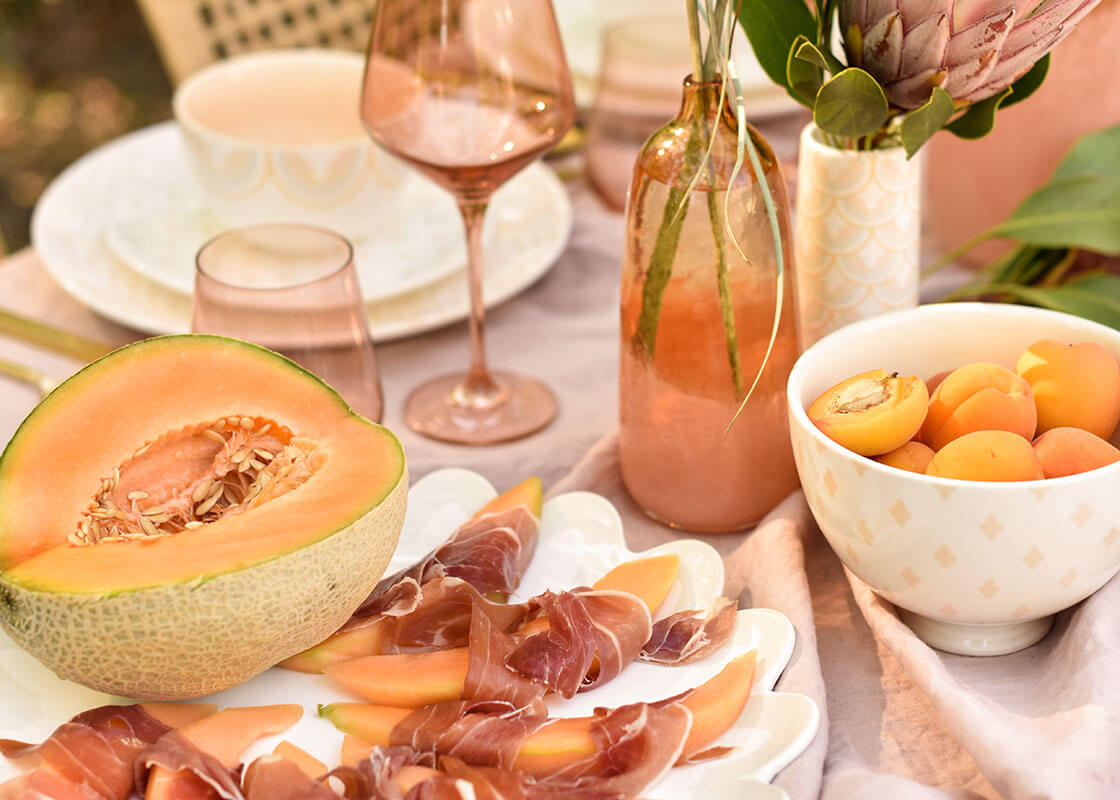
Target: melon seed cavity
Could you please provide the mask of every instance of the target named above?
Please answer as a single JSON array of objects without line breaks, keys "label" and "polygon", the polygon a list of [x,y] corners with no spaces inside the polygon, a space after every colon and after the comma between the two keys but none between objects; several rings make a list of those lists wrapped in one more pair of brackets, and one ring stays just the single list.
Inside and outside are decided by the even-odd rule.
[{"label": "melon seed cavity", "polygon": [[145,445],[101,481],[99,488],[86,508],[68,542],[80,546],[166,536],[203,527],[222,518],[247,511],[296,488],[310,478],[324,460],[316,442],[295,437],[290,430],[269,420],[247,416],[230,416],[167,434]]}]

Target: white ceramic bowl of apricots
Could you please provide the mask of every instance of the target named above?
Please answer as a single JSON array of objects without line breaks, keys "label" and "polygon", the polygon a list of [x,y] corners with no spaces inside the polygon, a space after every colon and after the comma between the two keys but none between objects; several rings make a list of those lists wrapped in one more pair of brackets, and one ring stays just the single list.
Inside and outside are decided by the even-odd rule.
[{"label": "white ceramic bowl of apricots", "polygon": [[790,429],[799,476],[811,511],[832,548],[852,572],[899,609],[901,618],[927,643],[944,651],[972,655],[997,655],[1021,650],[1045,636],[1055,614],[1090,595],[1120,570],[1120,433],[1120,331],[1059,312],[1001,304],[962,303],[924,306],[858,322],[833,333],[811,346],[795,364],[788,382]]}]

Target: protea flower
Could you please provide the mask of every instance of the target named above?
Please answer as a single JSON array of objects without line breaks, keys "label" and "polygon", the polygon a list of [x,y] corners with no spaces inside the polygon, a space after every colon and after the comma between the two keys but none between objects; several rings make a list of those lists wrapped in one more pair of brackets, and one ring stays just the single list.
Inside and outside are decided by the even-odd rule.
[{"label": "protea flower", "polygon": [[882,84],[892,105],[906,109],[917,108],[929,98],[931,87],[938,84],[958,103],[975,103],[1001,91],[1013,83],[1075,27],[1076,23],[1100,0],[841,0],[839,13],[850,65],[861,66]]}]

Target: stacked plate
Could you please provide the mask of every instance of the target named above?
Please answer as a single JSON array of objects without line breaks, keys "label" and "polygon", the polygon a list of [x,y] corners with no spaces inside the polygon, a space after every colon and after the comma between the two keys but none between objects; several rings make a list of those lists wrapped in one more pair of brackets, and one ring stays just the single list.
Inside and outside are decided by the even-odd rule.
[{"label": "stacked plate", "polygon": [[[48,271],[69,294],[98,313],[124,325],[152,334],[185,332],[189,329],[195,253],[207,240],[223,230],[223,223],[209,210],[188,165],[179,130],[173,121],[134,132],[91,152],[65,170],[41,196],[32,223],[32,242]],[[461,220],[451,196],[427,180],[412,172],[396,192],[392,212],[370,220],[370,230],[352,241],[373,337],[382,341],[419,333],[466,317],[469,310],[465,276],[466,252]],[[550,169],[537,163],[513,178],[493,197],[484,228],[485,271],[484,292],[487,305],[497,304],[526,288],[549,269],[565,246],[572,225],[572,211],[566,190]]]}]

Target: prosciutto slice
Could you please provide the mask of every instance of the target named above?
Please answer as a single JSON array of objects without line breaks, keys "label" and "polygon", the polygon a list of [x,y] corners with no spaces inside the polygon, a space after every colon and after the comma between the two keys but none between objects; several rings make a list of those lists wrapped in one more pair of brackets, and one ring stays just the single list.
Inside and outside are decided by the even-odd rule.
[{"label": "prosciutto slice", "polygon": [[590,732],[597,749],[596,753],[544,778],[541,782],[554,788],[565,787],[572,791],[572,796],[580,796],[583,790],[614,793],[615,798],[638,797],[646,788],[662,778],[680,758],[692,724],[692,712],[682,704],[674,703],[660,708],[646,703],[637,703],[602,712],[593,724]]},{"label": "prosciutto slice", "polygon": [[244,800],[237,771],[228,769],[216,758],[200,750],[178,731],[172,731],[159,738],[157,742],[140,753],[135,762],[136,786],[144,786],[153,767],[161,767],[171,772],[190,772],[194,779],[189,782],[201,797],[214,797],[223,800]]},{"label": "prosciutto slice", "polygon": [[371,618],[348,623],[342,630],[352,630],[365,625],[377,625],[380,630],[380,653],[418,652],[466,646],[470,643],[471,617],[476,611],[482,613],[499,631],[510,631],[522,624],[528,613],[527,605],[521,604],[495,603],[482,596],[472,585],[458,578],[444,576],[426,581],[419,589],[419,595],[409,602],[409,611],[397,615],[391,609]]},{"label": "prosciutto slice", "polygon": [[486,766],[507,767],[512,764],[523,741],[547,721],[547,707],[539,699],[521,708],[507,702],[490,700],[484,701],[457,700],[441,702],[418,708],[397,724],[390,733],[390,745],[406,745],[421,753],[458,757],[470,763]]},{"label": "prosciutto slice", "polygon": [[[171,729],[151,716],[139,705],[125,706],[104,706],[81,713],[55,730],[48,739],[38,745],[10,740],[0,740],[0,753],[9,758],[38,758],[42,768],[8,782],[0,790],[0,797],[35,797],[63,799],[73,796],[88,800],[125,800],[133,791],[135,784],[133,765],[137,755]],[[14,788],[17,781],[25,781],[25,787],[19,791]]]},{"label": "prosciutto slice", "polygon": [[[411,788],[403,800],[611,800],[622,800],[638,796],[670,770],[682,753],[692,721],[692,714],[683,705],[671,704],[662,708],[641,703],[601,712],[591,727],[591,736],[599,751],[541,779],[501,765],[506,759],[479,753],[486,742],[473,744],[473,752],[443,750],[439,743],[421,742],[424,754],[410,745],[374,749],[369,762],[361,764],[361,772],[370,778],[370,800],[402,800],[395,778],[404,765],[433,762],[430,754],[439,753],[434,762],[441,773]],[[486,731],[480,730],[471,738],[486,739]]]},{"label": "prosciutto slice", "polygon": [[736,603],[727,598],[719,598],[708,613],[696,610],[679,612],[654,623],[650,638],[642,648],[638,657],[644,661],[670,665],[686,664],[705,657],[730,641],[735,629],[737,617]]},{"label": "prosciutto slice", "polygon": [[529,635],[505,660],[509,667],[567,698],[610,680],[635,659],[653,631],[649,609],[639,598],[626,592],[582,589],[572,592],[546,592],[530,601],[530,606],[548,617],[549,629]]},{"label": "prosciutto slice", "polygon": [[411,610],[410,602],[419,602],[420,587],[432,579],[446,576],[458,578],[470,584],[481,594],[496,593],[507,595],[515,590],[536,548],[539,526],[536,517],[524,506],[517,506],[464,524],[444,543],[412,566],[381,580],[357,611],[355,616],[370,616],[381,613],[406,613]]},{"label": "prosciutto slice", "polygon": [[338,800],[339,796],[336,792],[314,779],[308,776],[291,760],[275,755],[268,755],[255,759],[246,770],[241,784],[246,800]]},{"label": "prosciutto slice", "polygon": [[461,694],[463,699],[478,700],[494,699],[507,702],[516,707],[522,707],[542,698],[549,688],[545,684],[534,680],[511,668],[508,664],[509,658],[518,646],[514,638],[504,633],[481,609],[476,607],[473,611],[470,631],[469,666]]}]

